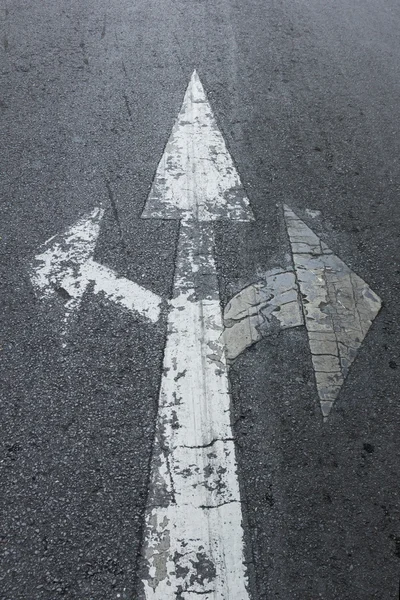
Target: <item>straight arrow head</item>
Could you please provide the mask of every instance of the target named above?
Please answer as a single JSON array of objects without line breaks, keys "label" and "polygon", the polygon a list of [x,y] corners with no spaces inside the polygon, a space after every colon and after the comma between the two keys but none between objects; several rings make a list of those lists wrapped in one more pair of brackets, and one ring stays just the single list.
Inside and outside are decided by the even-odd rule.
[{"label": "straight arrow head", "polygon": [[339,258],[319,238],[288,206],[284,206],[284,214],[292,251],[295,270],[302,298],[303,308],[322,411],[325,418],[328,416],[359,349],[373,321],[381,308],[381,300],[374,291]]},{"label": "straight arrow head", "polygon": [[215,119],[201,82],[196,71],[194,71],[184,97],[183,103],[157,170],[153,184],[142,215],[143,218],[171,219],[190,219],[204,221],[210,221],[218,219],[231,219],[241,221],[253,221],[253,215],[238,174]]}]

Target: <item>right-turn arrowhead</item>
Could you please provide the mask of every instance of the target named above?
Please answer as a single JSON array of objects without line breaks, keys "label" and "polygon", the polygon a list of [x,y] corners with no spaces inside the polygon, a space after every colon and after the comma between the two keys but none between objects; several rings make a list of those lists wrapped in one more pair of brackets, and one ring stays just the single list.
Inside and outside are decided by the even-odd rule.
[{"label": "right-turn arrowhead", "polygon": [[319,238],[288,206],[284,206],[284,214],[292,251],[295,270],[300,290],[319,396],[324,417],[328,416],[359,349],[373,321],[381,308],[381,300],[374,291],[322,242]]}]

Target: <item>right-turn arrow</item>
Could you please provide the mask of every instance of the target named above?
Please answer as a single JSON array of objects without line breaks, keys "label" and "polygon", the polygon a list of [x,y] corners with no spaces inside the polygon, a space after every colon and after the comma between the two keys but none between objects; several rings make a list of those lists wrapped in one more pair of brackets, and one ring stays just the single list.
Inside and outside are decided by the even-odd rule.
[{"label": "right-turn arrow", "polygon": [[233,361],[248,347],[277,330],[306,325],[317,387],[323,416],[327,418],[343,384],[358,350],[381,307],[381,301],[375,292],[321,241],[316,234],[285,204],[284,216],[293,256],[293,270],[274,269],[268,273],[264,280],[248,286],[237,294],[228,304],[224,312],[224,339],[227,359]]}]

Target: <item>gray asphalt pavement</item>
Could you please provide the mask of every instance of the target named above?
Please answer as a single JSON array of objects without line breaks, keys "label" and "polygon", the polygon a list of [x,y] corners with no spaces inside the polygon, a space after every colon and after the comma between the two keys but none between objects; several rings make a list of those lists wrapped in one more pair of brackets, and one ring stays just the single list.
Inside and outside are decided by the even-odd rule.
[{"label": "gray asphalt pavement", "polygon": [[217,221],[215,252],[222,305],[273,267],[287,268],[292,260],[281,204],[288,204],[313,231],[382,298],[383,305],[360,349],[327,422],[322,419],[305,327],[282,331],[248,348],[231,366],[232,419],[237,451],[251,600],[398,600],[400,575],[400,276],[400,35],[400,4],[395,0],[74,0],[0,0],[0,98],[1,172],[0,237],[1,536],[0,599],[5,600],[137,600],[140,584],[138,573],[166,332],[166,318],[151,325],[88,290],[62,344],[59,336],[65,297],[48,306],[35,295],[29,275],[29,264],[48,238],[67,229],[80,217],[100,204],[106,210],[94,259],[166,299],[171,298],[179,223],[140,218],[158,165],[194,68],[200,77],[253,209],[254,223]]}]

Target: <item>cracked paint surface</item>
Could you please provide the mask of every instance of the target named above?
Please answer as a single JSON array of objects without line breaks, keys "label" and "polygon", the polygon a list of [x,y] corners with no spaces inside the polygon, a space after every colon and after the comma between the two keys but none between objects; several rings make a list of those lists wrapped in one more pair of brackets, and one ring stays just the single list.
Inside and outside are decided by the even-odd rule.
[{"label": "cracked paint surface", "polygon": [[181,110],[158,168],[154,183],[142,216],[146,218],[180,218],[179,236],[174,278],[174,288],[170,308],[151,471],[151,483],[147,506],[141,572],[142,587],[140,600],[191,600],[200,596],[206,600],[248,600],[241,507],[234,443],[232,437],[228,372],[222,336],[223,324],[214,256],[215,244],[212,221],[221,218],[249,221],[253,216],[231,158],[216,124],[198,76],[194,73],[188,87]]},{"label": "cracked paint surface", "polygon": [[292,250],[296,274],[302,297],[303,307],[318,391],[323,415],[327,417],[342,386],[357,352],[381,306],[381,301],[375,292],[322,242],[306,224],[298,218],[290,208],[285,205],[284,210],[285,219]]},{"label": "cracked paint surface", "polygon": [[303,318],[296,279],[294,271],[285,271],[277,268],[268,272],[264,280],[246,287],[233,297],[226,307],[224,313],[224,328],[223,338],[227,360],[233,361],[248,347],[279,329],[286,329],[303,325]]}]

